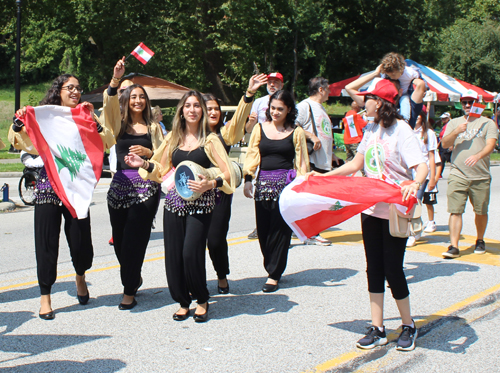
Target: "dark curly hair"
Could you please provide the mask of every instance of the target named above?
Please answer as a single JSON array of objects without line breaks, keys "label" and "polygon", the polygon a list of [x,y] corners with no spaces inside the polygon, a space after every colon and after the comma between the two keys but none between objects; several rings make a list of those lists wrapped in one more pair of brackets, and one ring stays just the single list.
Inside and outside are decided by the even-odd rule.
[{"label": "dark curly hair", "polygon": [[272,118],[270,114],[270,109],[272,100],[279,100],[283,102],[287,108],[291,109],[289,113],[286,116],[284,126],[285,128],[289,127],[294,128],[295,126],[295,122],[297,115],[297,111],[294,98],[290,92],[284,90],[280,90],[271,95],[269,102],[269,106],[266,112],[266,117],[267,121],[272,121]]},{"label": "dark curly hair", "polygon": [[61,89],[64,84],[72,77],[78,80],[78,78],[71,74],[63,74],[55,79],[52,84],[52,85],[46,94],[44,98],[40,101],[39,105],[61,105]]},{"label": "dark curly hair", "polygon": [[365,95],[365,103],[369,99],[373,99],[382,105],[378,108],[377,113],[375,120],[376,123],[381,123],[382,127],[387,128],[391,126],[396,119],[402,120],[403,118],[398,112],[395,104],[393,104],[386,100],[374,95]]},{"label": "dark curly hair", "polygon": [[212,94],[211,93],[207,93],[202,95],[205,104],[209,101],[216,101],[218,105],[219,111],[221,114],[219,117],[219,120],[215,127],[215,133],[219,133],[220,131],[220,129],[223,125],[223,121],[222,114],[221,109],[220,100]]}]

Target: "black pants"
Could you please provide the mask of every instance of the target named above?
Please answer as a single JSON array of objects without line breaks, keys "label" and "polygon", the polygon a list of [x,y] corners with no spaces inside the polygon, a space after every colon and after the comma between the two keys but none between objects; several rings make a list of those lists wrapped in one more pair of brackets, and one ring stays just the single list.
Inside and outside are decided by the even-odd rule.
[{"label": "black pants", "polygon": [[206,277],[205,256],[207,237],[211,219],[211,214],[196,214],[183,216],[179,216],[175,213],[164,210],[164,221],[165,265],[168,285],[170,293],[173,299],[185,308],[189,307],[192,299],[196,299],[199,304],[207,302],[209,298],[209,294],[206,282]]},{"label": "black pants", "polygon": [[231,214],[231,207],[233,195],[229,195],[221,192],[221,199],[219,204],[214,209],[212,213],[212,218],[208,234],[208,240],[207,245],[209,250],[209,254],[216,272],[218,279],[225,279],[230,272],[229,267],[228,249],[227,236]]},{"label": "black pants", "polygon": [[127,208],[123,208],[115,209],[108,205],[114,245],[115,253],[120,264],[120,275],[125,295],[134,296],[141,280],[141,272],[148,243],[151,235],[152,223],[156,214],[159,202],[159,191],[142,203],[134,204]]},{"label": "black pants", "polygon": [[384,293],[385,289],[385,278],[391,289],[393,297],[397,300],[405,299],[409,294],[406,278],[403,269],[403,265],[407,238],[394,237],[389,234],[389,222],[388,220],[370,216],[365,214],[361,214],[362,228],[362,233],[367,264],[368,289],[370,293]]},{"label": "black pants", "polygon": [[256,219],[259,242],[264,259],[264,266],[270,278],[279,281],[286,267],[287,263],[288,252],[290,244],[292,231],[283,219],[280,212],[278,201],[255,201]]},{"label": "black pants", "polygon": [[88,269],[91,268],[93,259],[93,248],[91,238],[90,215],[84,219],[73,218],[66,207],[48,203],[44,204],[35,204],[34,224],[35,236],[35,245],[38,279],[41,295],[49,295],[57,276],[57,264],[59,249],[59,241],[62,217],[63,215],[65,220],[64,229],[74,267],[77,275],[83,276]]}]

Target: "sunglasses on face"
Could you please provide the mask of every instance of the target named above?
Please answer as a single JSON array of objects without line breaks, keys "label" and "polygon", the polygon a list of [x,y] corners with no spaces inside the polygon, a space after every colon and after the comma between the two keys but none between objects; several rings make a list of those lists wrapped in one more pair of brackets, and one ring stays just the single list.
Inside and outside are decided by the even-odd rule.
[{"label": "sunglasses on face", "polygon": [[75,91],[81,94],[83,91],[80,86],[75,86],[71,84],[72,85],[69,85],[61,87],[61,91],[62,90],[64,89],[70,91],[68,92],[73,92]]},{"label": "sunglasses on face", "polygon": [[474,101],[475,100],[464,100],[460,102],[462,103],[461,104],[464,106],[470,105],[469,106],[473,105]]}]

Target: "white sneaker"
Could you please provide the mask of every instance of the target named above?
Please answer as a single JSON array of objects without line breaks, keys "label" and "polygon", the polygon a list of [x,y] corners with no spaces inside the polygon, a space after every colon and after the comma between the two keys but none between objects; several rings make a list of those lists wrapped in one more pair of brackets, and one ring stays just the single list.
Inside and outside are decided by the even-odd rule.
[{"label": "white sneaker", "polygon": [[303,243],[306,245],[314,245],[327,246],[331,245],[331,242],[328,240],[324,238],[319,235],[317,235],[308,239]]},{"label": "white sneaker", "polygon": [[406,247],[411,247],[415,246],[416,242],[416,237],[414,236],[409,236],[406,244]]},{"label": "white sneaker", "polygon": [[424,230],[425,233],[431,233],[435,232],[437,228],[435,222],[433,221],[428,221]]}]

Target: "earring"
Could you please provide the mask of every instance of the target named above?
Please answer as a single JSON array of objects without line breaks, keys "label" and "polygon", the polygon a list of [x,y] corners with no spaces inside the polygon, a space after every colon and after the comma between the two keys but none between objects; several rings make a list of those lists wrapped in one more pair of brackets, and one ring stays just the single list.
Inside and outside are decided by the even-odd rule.
[{"label": "earring", "polygon": [[180,114],[180,118],[183,119],[184,119],[184,118],[183,114]]}]

